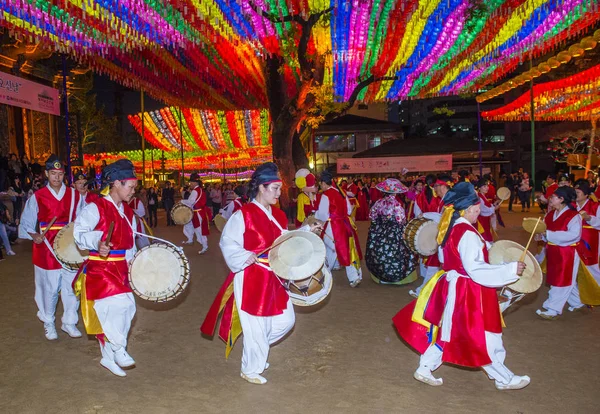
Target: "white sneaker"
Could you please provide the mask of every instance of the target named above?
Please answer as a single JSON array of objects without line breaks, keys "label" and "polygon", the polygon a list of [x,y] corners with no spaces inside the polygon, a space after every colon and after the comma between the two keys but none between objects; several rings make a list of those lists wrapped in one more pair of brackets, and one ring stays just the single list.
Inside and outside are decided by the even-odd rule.
[{"label": "white sneaker", "polygon": [[413,375],[413,376],[416,380],[435,387],[443,385],[443,379],[441,378],[436,378],[429,372],[420,371],[417,369]]},{"label": "white sneaker", "polygon": [[408,294],[414,298],[417,299],[418,297],[418,293],[414,290],[409,290]]},{"label": "white sneaker", "polygon": [[107,369],[112,373],[117,376],[121,377],[125,377],[126,375],[125,371],[122,370],[116,363],[105,358],[102,358],[100,362],[101,365]]},{"label": "white sneaker", "polygon": [[134,360],[127,352],[124,347],[122,347],[115,351],[114,352],[114,357],[116,364],[122,368],[126,368],[131,367],[135,365],[135,361]]},{"label": "white sneaker", "polygon": [[62,324],[61,329],[61,330],[65,332],[72,338],[78,338],[82,337],[82,335],[75,325],[66,324]]},{"label": "white sneaker", "polygon": [[350,285],[353,289],[354,288],[356,287],[359,286],[362,281],[362,279],[357,279],[355,280],[351,282],[350,281]]},{"label": "white sneaker", "polygon": [[580,311],[584,309],[585,307],[585,305],[580,305],[582,306],[576,307],[569,306],[568,309],[571,312]]},{"label": "white sneaker", "polygon": [[193,241],[184,241],[180,244],[185,245],[192,245],[193,243]]},{"label": "white sneaker", "polygon": [[200,251],[199,252],[200,255],[204,254],[208,249],[208,244],[207,246],[203,246],[203,249]]},{"label": "white sneaker", "polygon": [[267,383],[267,379],[257,374],[247,375],[243,373],[240,373],[241,377],[252,384],[263,385]]},{"label": "white sneaker", "polygon": [[265,368],[264,369],[265,371],[269,369],[270,365],[268,362],[265,364]]},{"label": "white sneaker", "polygon": [[508,384],[503,384],[496,381],[495,385],[498,390],[516,390],[524,388],[530,384],[530,377],[526,376],[519,376],[515,375]]},{"label": "white sneaker", "polygon": [[541,309],[537,309],[539,310],[536,310],[536,314],[542,318],[548,320],[553,320],[557,319],[559,315],[555,312],[550,310],[542,311]]},{"label": "white sneaker", "polygon": [[6,253],[9,256],[13,256],[17,254],[15,252],[11,250],[7,250]]},{"label": "white sneaker", "polygon": [[58,339],[58,337],[56,329],[54,325],[55,324],[48,323],[44,323],[45,336],[47,340],[54,340]]}]

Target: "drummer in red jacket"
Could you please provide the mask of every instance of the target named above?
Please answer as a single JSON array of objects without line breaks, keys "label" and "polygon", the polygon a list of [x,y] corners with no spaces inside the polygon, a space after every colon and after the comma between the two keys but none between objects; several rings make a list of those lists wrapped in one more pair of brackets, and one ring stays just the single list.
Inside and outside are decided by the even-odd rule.
[{"label": "drummer in red jacket", "polygon": [[[134,366],[135,362],[127,351],[127,340],[132,320],[136,312],[135,301],[128,282],[128,263],[132,260],[136,250],[133,230],[136,224],[136,218],[128,203],[134,195],[137,182],[132,162],[123,158],[104,168],[103,175],[104,183],[109,190],[109,194],[89,204],[76,219],[74,227],[74,239],[79,248],[89,250],[90,254],[74,284],[75,290],[80,292],[82,313],[87,333],[91,335],[96,335],[99,341],[102,355],[100,364],[114,374],[122,377],[126,375],[122,368]],[[115,224],[110,242],[106,242],[111,223]]]}]

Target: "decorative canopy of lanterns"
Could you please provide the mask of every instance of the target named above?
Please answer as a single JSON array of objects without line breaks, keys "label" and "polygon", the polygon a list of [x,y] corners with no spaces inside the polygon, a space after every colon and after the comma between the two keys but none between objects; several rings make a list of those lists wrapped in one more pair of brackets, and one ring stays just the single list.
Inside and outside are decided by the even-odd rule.
[{"label": "decorative canopy of lanterns", "polygon": [[[535,109],[535,120],[542,121],[558,121],[563,120],[578,121],[591,120],[600,117],[600,64],[589,69],[564,79],[546,83],[534,85],[533,90]],[[527,121],[531,119],[530,102],[531,98],[529,90],[512,102],[494,110],[482,112],[482,118],[491,121]]]},{"label": "decorative canopy of lanterns", "polygon": [[[226,152],[234,149],[242,150],[254,147],[268,146],[272,143],[269,131],[269,116],[266,110],[225,111],[201,110],[187,108],[167,107],[159,110],[144,113],[144,138],[154,147],[168,152],[180,151],[183,145],[184,151],[192,151],[200,154]],[[142,134],[142,113],[127,117],[139,134]]]},{"label": "decorative canopy of lanterns", "polygon": [[348,100],[359,81],[370,77],[391,79],[372,83],[359,94],[359,101],[369,102],[473,92],[502,78],[530,56],[541,56],[558,45],[576,38],[600,20],[600,7],[596,0],[203,0],[2,0],[0,22],[12,36],[46,44],[55,50],[67,54],[128,87],[142,89],[152,96],[174,106],[227,110],[268,108],[265,64],[268,57],[279,57],[285,63],[282,72],[286,81],[281,93],[294,93],[300,77],[297,52],[300,39],[299,21],[327,10],[315,26],[307,49],[309,55],[321,54],[325,60],[324,82],[330,86],[336,100]]}]

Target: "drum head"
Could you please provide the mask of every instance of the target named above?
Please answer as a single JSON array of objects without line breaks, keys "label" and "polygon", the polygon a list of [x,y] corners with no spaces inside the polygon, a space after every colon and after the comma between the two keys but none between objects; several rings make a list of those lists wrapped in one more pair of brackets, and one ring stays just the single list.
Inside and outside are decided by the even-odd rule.
[{"label": "drum head", "polygon": [[[523,293],[531,293],[539,289],[542,283],[542,269],[532,253],[528,251],[525,258],[526,268],[522,276],[515,282],[507,287],[516,292]],[[500,240],[493,245],[489,252],[489,258],[490,264],[501,264],[514,262],[519,260],[525,248],[519,244],[515,242],[507,240]]]},{"label": "drum head", "polygon": [[173,207],[171,211],[171,217],[176,224],[181,225],[185,225],[189,223],[192,219],[193,215],[193,210],[188,206],[180,202]]},{"label": "drum head", "polygon": [[275,274],[284,279],[291,280],[299,280],[308,278],[322,268],[325,260],[325,246],[320,237],[311,232],[295,230],[286,233],[275,239],[274,246],[268,253],[269,265]]},{"label": "drum head", "polygon": [[150,301],[163,302],[171,300],[183,292],[189,282],[189,263],[186,257],[182,253],[171,246],[163,244],[153,244],[143,248],[137,252],[132,260],[129,272],[129,278],[130,286],[134,293],[141,298]]},{"label": "drum head", "polygon": [[501,188],[498,188],[496,195],[497,193],[498,198],[504,201],[509,199],[511,194],[510,189],[506,187],[499,187]]},{"label": "drum head", "polygon": [[415,235],[415,247],[418,253],[424,256],[429,256],[437,253],[438,247],[437,239],[438,231],[438,224],[432,220],[428,220],[420,226]]},{"label": "drum head", "polygon": [[53,243],[53,248],[57,259],[64,265],[72,269],[78,269],[83,262],[89,257],[89,251],[79,249],[74,240],[74,223],[72,222],[61,229],[56,236]]},{"label": "drum head", "polygon": [[[537,222],[539,218],[527,217],[523,219],[522,225],[525,230],[529,233],[533,232],[535,227],[535,233],[537,234],[541,234],[546,232],[546,225],[542,217],[538,224]],[[536,222],[537,226],[536,228]]]},{"label": "drum head", "polygon": [[224,228],[226,223],[227,223],[227,219],[224,218],[221,214],[217,214],[214,219],[214,222],[216,227],[219,232],[222,232]]},{"label": "drum head", "polygon": [[307,288],[305,293],[300,291],[300,290],[293,286],[294,282],[290,285],[289,295],[293,304],[299,306],[313,306],[323,301],[330,293],[332,289],[333,281],[332,274],[326,266],[323,266],[319,272],[307,280],[308,279],[297,281],[294,284],[303,288]]}]

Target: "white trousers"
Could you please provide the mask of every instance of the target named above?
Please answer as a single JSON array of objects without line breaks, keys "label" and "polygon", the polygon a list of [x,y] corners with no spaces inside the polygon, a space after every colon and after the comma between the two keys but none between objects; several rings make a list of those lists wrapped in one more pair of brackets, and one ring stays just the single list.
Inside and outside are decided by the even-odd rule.
[{"label": "white trousers", "polygon": [[[506,352],[503,346],[502,334],[494,333],[485,331],[485,338],[487,351],[492,363],[481,367],[487,374],[491,378],[502,384],[506,385],[510,383],[514,375],[504,364],[506,356]],[[431,372],[434,371],[441,366],[442,362],[443,351],[435,344],[432,344],[420,358],[419,370]]]},{"label": "white trousers", "polygon": [[419,294],[422,289],[433,276],[440,270],[438,267],[424,266],[421,268],[424,269],[423,278],[424,279],[422,283],[416,290],[417,295]]},{"label": "white trousers", "polygon": [[71,284],[75,276],[76,272],[68,271],[64,269],[52,270],[46,270],[34,265],[35,291],[34,298],[38,308],[37,316],[43,323],[55,323],[55,313],[60,290],[63,306],[63,312],[62,323],[69,325],[76,325],[78,321],[78,315],[79,301],[73,291]]},{"label": "white trousers", "polygon": [[[202,235],[202,230],[201,226],[195,229],[191,221],[187,224],[183,226],[183,232],[187,239],[187,243],[193,243],[195,234],[197,241],[203,246],[208,246],[207,236]],[[202,224],[202,218],[201,221]]]},{"label": "white trousers", "polygon": [[549,290],[548,299],[541,305],[546,309],[555,312],[560,315],[561,314],[566,303],[568,302],[570,306],[577,308],[583,305],[580,299],[579,291],[577,283],[577,276],[580,260],[578,254],[575,254],[574,266],[573,267],[572,282],[570,286],[561,287],[551,286]]},{"label": "white trousers", "polygon": [[136,307],[134,297],[132,293],[123,293],[94,301],[94,307],[106,339],[112,346],[113,350],[127,347],[127,341],[131,323],[136,312]]},{"label": "white trousers", "polygon": [[[326,235],[323,240],[326,247],[326,265],[330,271],[340,266],[337,256],[337,253],[335,248],[335,244],[333,240],[333,235],[330,224],[326,230]],[[362,279],[362,270],[357,268],[351,264],[350,266],[345,266],[346,274],[349,282],[352,283],[358,279]]]},{"label": "white trousers", "polygon": [[238,272],[234,278],[234,295],[243,333],[243,348],[241,370],[245,375],[259,375],[264,371],[267,361],[271,344],[275,343],[282,339],[293,327],[295,322],[295,315],[292,302],[288,299],[287,307],[281,315],[265,317],[251,315],[242,310],[243,272]]}]

